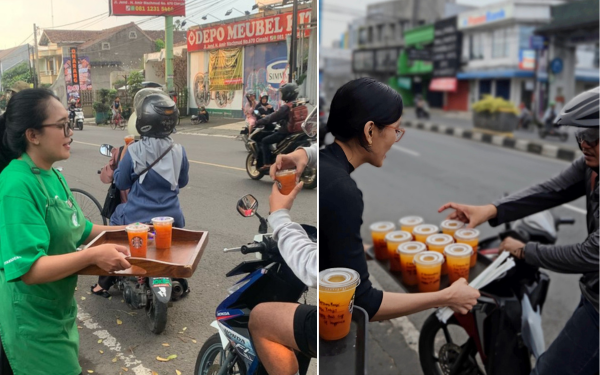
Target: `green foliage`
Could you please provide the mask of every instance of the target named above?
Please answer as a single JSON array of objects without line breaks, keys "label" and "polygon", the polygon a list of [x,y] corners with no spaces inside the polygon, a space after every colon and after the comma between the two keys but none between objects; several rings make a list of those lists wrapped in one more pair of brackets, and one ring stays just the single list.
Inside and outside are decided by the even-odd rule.
[{"label": "green foliage", "polygon": [[15,82],[19,81],[23,81],[27,83],[33,83],[33,78],[31,75],[29,67],[27,62],[23,62],[4,72],[1,79],[2,85],[5,89],[9,89],[13,86]]},{"label": "green foliage", "polygon": [[165,44],[163,40],[162,39],[159,39],[155,40],[155,52],[160,52],[165,46]]},{"label": "green foliage", "polygon": [[483,112],[495,113],[497,112],[512,113],[518,116],[519,112],[516,107],[512,102],[508,101],[501,97],[493,97],[490,95],[483,95],[483,99],[477,102],[472,105],[473,110],[478,113]]},{"label": "green foliage", "polygon": [[123,87],[123,86],[127,85],[127,81],[124,79],[120,79],[122,80],[118,80],[113,83],[113,87],[116,89],[117,88]]},{"label": "green foliage", "polygon": [[[97,101],[92,104],[93,108],[96,113],[106,113],[110,111],[110,91],[106,89],[100,89],[97,93]],[[116,94],[116,90],[114,90],[115,92]]]},{"label": "green foliage", "polygon": [[128,84],[128,93],[131,98],[135,97],[135,95],[139,90],[143,88],[142,85],[143,80],[144,82],[144,77],[140,72],[134,71],[129,74],[127,82]]}]

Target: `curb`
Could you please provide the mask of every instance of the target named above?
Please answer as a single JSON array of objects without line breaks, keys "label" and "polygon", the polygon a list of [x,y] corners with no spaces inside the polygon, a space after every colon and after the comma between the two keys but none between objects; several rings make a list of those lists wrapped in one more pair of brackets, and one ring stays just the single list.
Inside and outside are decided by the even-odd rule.
[{"label": "curb", "polygon": [[434,123],[406,120],[401,124],[409,128],[413,128],[456,137],[471,140],[529,153],[570,162],[580,157],[583,154],[579,151],[550,144],[540,143],[533,141],[515,138],[511,136],[500,134],[497,135],[472,129],[466,129],[458,127],[450,127]]}]

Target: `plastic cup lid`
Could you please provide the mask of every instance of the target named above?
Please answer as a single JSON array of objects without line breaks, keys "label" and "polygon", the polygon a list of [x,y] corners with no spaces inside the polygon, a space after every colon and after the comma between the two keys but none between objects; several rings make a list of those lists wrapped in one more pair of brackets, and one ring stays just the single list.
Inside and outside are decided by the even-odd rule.
[{"label": "plastic cup lid", "polygon": [[280,170],[276,171],[275,175],[278,176],[283,176],[291,174],[296,174],[296,169],[282,169],[284,170]]},{"label": "plastic cup lid", "polygon": [[395,227],[394,223],[390,222],[378,222],[371,224],[370,229],[373,232],[386,232],[391,231],[395,229]]},{"label": "plastic cup lid", "polygon": [[444,263],[444,257],[441,253],[433,251],[426,251],[417,254],[413,259],[413,263],[417,264],[426,265],[435,265],[439,264]]},{"label": "plastic cup lid", "polygon": [[151,219],[152,222],[155,223],[165,224],[172,223],[174,222],[174,218],[170,217],[156,217]]},{"label": "plastic cup lid", "polygon": [[423,224],[424,220],[422,217],[414,216],[408,216],[400,219],[399,222],[401,226],[416,226],[422,224]]},{"label": "plastic cup lid", "polygon": [[470,245],[466,244],[451,244],[447,246],[446,246],[444,250],[444,254],[447,256],[462,257],[469,257],[473,254],[473,249]]},{"label": "plastic cup lid", "polygon": [[407,254],[416,254],[421,252],[426,251],[426,245],[422,243],[414,241],[408,241],[410,242],[405,242],[399,245],[398,249],[398,253]]},{"label": "plastic cup lid", "polygon": [[439,228],[435,225],[431,224],[423,224],[417,226],[413,229],[413,233],[415,234],[424,235],[431,234],[435,234],[439,232]]},{"label": "plastic cup lid", "polygon": [[465,225],[466,224],[462,222],[457,220],[446,220],[441,223],[441,227],[445,229],[460,229],[464,227]]},{"label": "plastic cup lid", "polygon": [[429,245],[443,246],[451,244],[454,242],[454,238],[451,236],[447,234],[436,234],[429,236],[426,240],[426,244]]},{"label": "plastic cup lid", "polygon": [[385,240],[389,242],[404,242],[412,240],[412,236],[409,232],[403,231],[394,231],[389,233],[385,236]]},{"label": "plastic cup lid", "polygon": [[126,227],[126,231],[129,232],[144,232],[149,230],[149,226],[145,224],[137,223],[133,224],[131,224]]},{"label": "plastic cup lid", "polygon": [[321,271],[319,274],[319,289],[334,292],[343,291],[358,286],[360,282],[360,276],[358,272],[352,269],[344,268],[331,268]]},{"label": "plastic cup lid", "polygon": [[480,234],[480,231],[476,229],[459,229],[454,234],[456,238],[464,239],[466,240],[479,238]]}]

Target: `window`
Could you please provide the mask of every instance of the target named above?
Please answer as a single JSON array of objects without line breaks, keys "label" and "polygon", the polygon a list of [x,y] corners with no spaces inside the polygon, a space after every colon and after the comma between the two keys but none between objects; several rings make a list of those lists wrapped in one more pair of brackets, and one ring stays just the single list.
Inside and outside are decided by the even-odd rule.
[{"label": "window", "polygon": [[388,26],[390,27],[389,40],[390,42],[394,42],[398,39],[396,34],[396,30],[395,26],[397,26],[393,23],[392,23]]},{"label": "window", "polygon": [[379,24],[381,25],[377,25],[377,42],[381,42],[380,43],[384,41],[383,24]]},{"label": "window", "polygon": [[372,43],[373,41],[373,27],[371,26],[369,27],[368,28],[368,37],[367,41],[368,43]]},{"label": "window", "polygon": [[368,32],[366,28],[360,28],[358,32],[358,44],[360,45],[358,46],[367,44],[368,40]]},{"label": "window", "polygon": [[484,59],[483,52],[483,34],[471,34],[469,40],[469,59],[473,60]]},{"label": "window", "polygon": [[110,43],[106,42],[103,42],[102,45],[102,50],[110,50]]},{"label": "window", "polygon": [[131,31],[129,34],[129,39],[137,39],[137,33],[135,31]]},{"label": "window", "polygon": [[508,38],[509,30],[507,29],[501,29],[492,31],[492,58],[501,58],[509,56],[509,42]]}]

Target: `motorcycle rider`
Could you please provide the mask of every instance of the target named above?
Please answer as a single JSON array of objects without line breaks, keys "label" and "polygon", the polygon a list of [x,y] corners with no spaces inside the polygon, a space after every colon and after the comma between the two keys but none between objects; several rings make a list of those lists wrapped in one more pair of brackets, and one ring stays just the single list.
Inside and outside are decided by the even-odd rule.
[{"label": "motorcycle rider", "polygon": [[264,92],[262,96],[261,94],[260,102],[256,105],[255,110],[259,111],[259,118],[262,118],[274,112],[272,105],[270,105],[268,99],[270,98]]},{"label": "motorcycle rider", "polygon": [[120,98],[118,97],[116,97],[111,107],[113,114],[112,120],[113,122],[116,120],[118,112],[119,113],[121,113],[122,108],[120,104]]},{"label": "motorcycle rider", "polygon": [[557,115],[556,113],[555,106],[555,101],[554,103],[553,101],[549,103],[549,107],[547,108],[545,112],[542,120],[545,126],[545,129],[549,132],[553,130],[553,124]]},{"label": "motorcycle rider", "polygon": [[[291,303],[268,302],[257,305],[250,314],[249,327],[256,350],[261,362],[269,374],[296,374],[299,369],[294,350],[299,351],[308,356],[316,358],[317,344],[317,306]],[[272,193],[270,197],[270,210],[269,223],[274,230],[273,237],[277,242],[281,255],[297,277],[308,287],[316,288],[318,275],[317,252],[317,244],[312,242],[304,230],[299,224],[292,222],[289,212],[296,196],[303,186],[301,181],[288,196],[280,193],[277,184],[273,184]],[[305,148],[301,148],[287,155],[278,155],[276,163],[271,167],[271,178],[278,169],[296,168],[298,177],[307,165],[315,167],[317,160],[318,144]]]},{"label": "motorcycle rider", "polygon": [[420,117],[429,118],[429,113],[427,110],[427,104],[423,98],[421,94],[417,94],[415,98],[415,106],[416,114],[417,118],[422,118]]},{"label": "motorcycle rider", "polygon": [[68,110],[69,110],[69,120],[71,124],[74,124],[75,115],[76,107],[77,109],[76,103],[77,103],[75,99],[71,99],[70,102]]},{"label": "motorcycle rider", "polygon": [[248,101],[244,108],[244,114],[246,118],[248,125],[249,134],[252,133],[254,127],[256,122],[256,117],[254,113],[254,109],[256,105],[256,98],[255,94],[251,93],[247,93],[246,96],[247,101]]},{"label": "motorcycle rider", "polygon": [[574,97],[563,109],[554,122],[555,126],[572,126],[577,127],[576,139],[581,150],[584,154],[558,175],[542,183],[525,189],[488,205],[480,206],[472,206],[454,203],[447,203],[440,208],[439,212],[452,207],[455,211],[447,218],[468,222],[471,229],[487,221],[493,226],[512,221],[567,203],[583,196],[586,197],[588,237],[580,243],[565,245],[543,245],[532,242],[526,244],[508,236],[499,247],[502,251],[508,251],[515,257],[523,260],[528,264],[561,273],[583,273],[580,280],[581,300],[575,311],[555,340],[539,358],[530,375],[562,374],[597,374],[599,369],[599,299],[599,192],[598,188],[599,148],[599,104],[600,86]]}]

